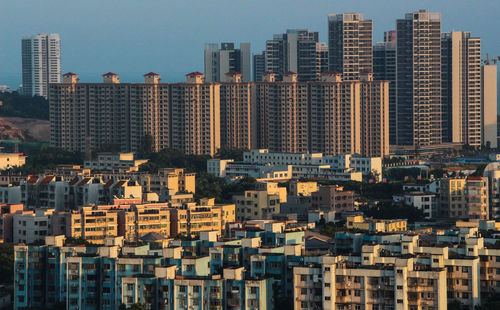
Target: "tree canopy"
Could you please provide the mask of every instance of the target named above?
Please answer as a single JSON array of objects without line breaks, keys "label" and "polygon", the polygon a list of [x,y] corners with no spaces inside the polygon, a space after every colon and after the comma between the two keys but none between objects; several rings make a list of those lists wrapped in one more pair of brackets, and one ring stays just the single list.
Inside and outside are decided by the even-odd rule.
[{"label": "tree canopy", "polygon": [[37,96],[33,97],[29,96],[23,96],[16,92],[11,93],[0,93],[0,101],[2,101],[2,106],[0,106],[0,116],[13,117],[29,118],[33,118],[47,120],[49,119],[49,102],[43,97]]}]

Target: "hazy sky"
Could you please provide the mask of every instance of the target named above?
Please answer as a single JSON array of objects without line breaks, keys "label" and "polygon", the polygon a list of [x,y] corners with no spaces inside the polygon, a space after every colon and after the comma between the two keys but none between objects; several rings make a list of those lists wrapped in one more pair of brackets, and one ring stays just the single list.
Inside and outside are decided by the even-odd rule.
[{"label": "hazy sky", "polygon": [[208,42],[251,42],[253,53],[262,50],[266,39],[272,38],[273,33],[282,33],[288,28],[307,28],[313,31],[320,31],[320,40],[327,42],[327,17],[328,13],[358,12],[363,13],[366,19],[374,19],[374,40],[381,41],[384,31],[394,29],[396,18],[402,18],[405,13],[421,9],[442,12],[442,31],[458,30],[469,31],[483,39],[483,55],[487,52],[492,56],[500,55],[500,42],[498,35],[500,28],[500,0],[289,0],[0,0],[0,84],[20,84],[21,60],[21,36],[42,33],[59,33],[62,39],[62,62],[63,72],[70,71],[81,74],[82,81],[100,80],[100,74],[110,71],[121,74],[122,81],[141,80],[140,74],[152,71],[160,73],[165,81],[181,80],[186,72],[203,71],[203,43]]}]

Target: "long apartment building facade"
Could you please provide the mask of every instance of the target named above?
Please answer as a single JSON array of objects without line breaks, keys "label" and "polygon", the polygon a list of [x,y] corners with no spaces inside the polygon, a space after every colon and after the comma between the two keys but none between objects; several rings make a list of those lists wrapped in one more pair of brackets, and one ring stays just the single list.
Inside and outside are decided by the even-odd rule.
[{"label": "long apartment building facade", "polygon": [[162,84],[158,75],[152,72],[145,75],[145,83],[120,84],[118,76],[110,73],[104,75],[104,83],[97,84],[79,83],[77,75],[69,73],[64,76],[64,83],[51,85],[50,115],[51,125],[51,146],[72,150],[82,151],[116,145],[124,152],[157,151],[168,148],[176,148],[187,154],[214,155],[219,148],[266,148],[276,152],[322,152],[329,155],[358,153],[365,156],[383,156],[388,154],[388,81],[374,81],[372,73],[363,73],[358,81],[343,81],[340,74],[328,71],[321,74],[321,80],[313,82],[300,82],[297,73],[291,72],[284,73],[283,81],[277,81],[277,74],[270,72],[264,73],[262,82],[243,82],[240,73],[228,72],[224,83],[205,83],[203,74],[196,72],[188,74],[186,83]]}]

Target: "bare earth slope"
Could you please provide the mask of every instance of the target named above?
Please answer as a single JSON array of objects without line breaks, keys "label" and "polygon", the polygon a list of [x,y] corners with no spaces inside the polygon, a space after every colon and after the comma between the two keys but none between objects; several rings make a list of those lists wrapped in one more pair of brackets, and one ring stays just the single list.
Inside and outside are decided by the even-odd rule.
[{"label": "bare earth slope", "polygon": [[34,141],[49,141],[50,135],[49,125],[49,121],[45,120],[27,118],[11,117],[0,117],[0,140],[11,140]]}]

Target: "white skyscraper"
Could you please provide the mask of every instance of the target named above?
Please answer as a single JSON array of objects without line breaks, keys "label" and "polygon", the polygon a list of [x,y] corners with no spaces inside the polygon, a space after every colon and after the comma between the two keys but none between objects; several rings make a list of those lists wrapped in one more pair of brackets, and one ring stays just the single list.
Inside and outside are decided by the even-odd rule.
[{"label": "white skyscraper", "polygon": [[61,83],[61,41],[58,34],[39,34],[32,36],[26,36],[22,38],[22,72],[23,94],[31,96],[39,95],[47,98],[48,94],[48,87],[49,83]]}]

